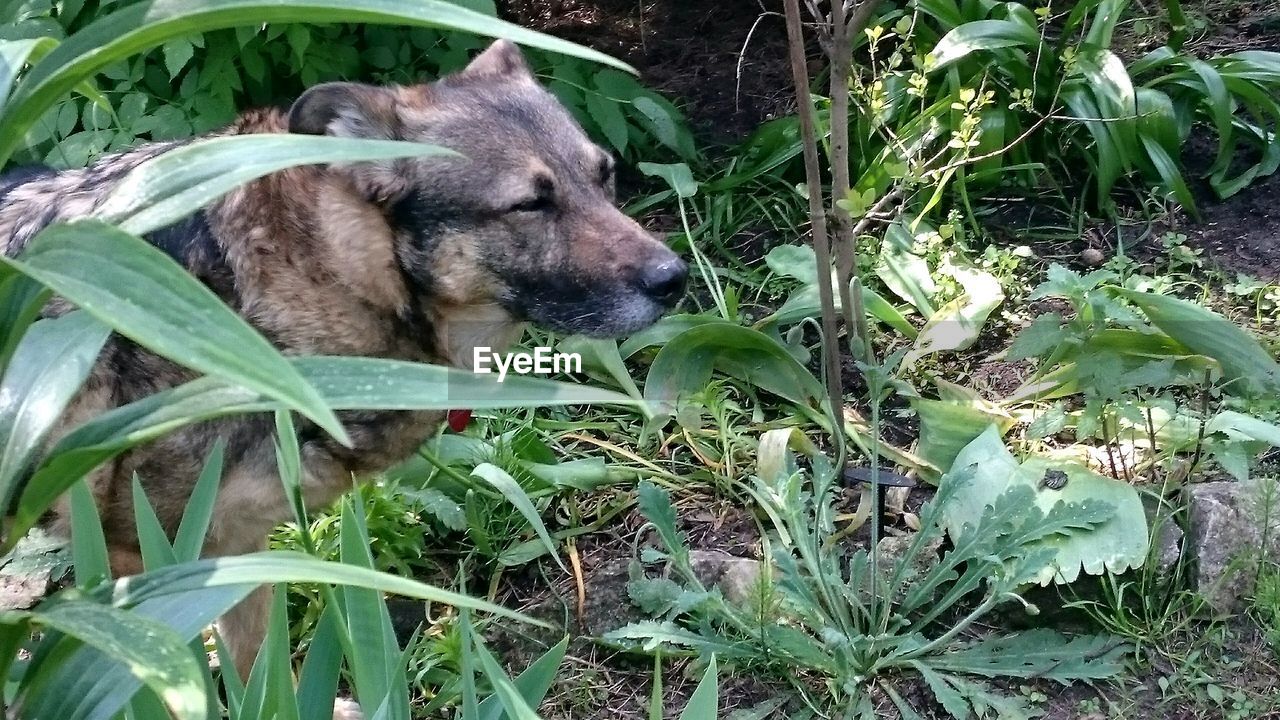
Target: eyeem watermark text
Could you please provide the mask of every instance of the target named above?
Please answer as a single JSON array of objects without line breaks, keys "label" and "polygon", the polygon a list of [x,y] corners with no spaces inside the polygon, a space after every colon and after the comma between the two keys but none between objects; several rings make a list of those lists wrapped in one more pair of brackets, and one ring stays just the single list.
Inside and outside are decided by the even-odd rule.
[{"label": "eyeem watermark text", "polygon": [[556,352],[547,347],[537,347],[531,352],[519,352],[507,353],[495,352],[488,346],[478,346],[473,349],[473,372],[477,374],[489,374],[497,372],[498,376],[497,381],[502,383],[509,372],[521,375],[545,375],[582,372],[582,360],[580,354]]}]

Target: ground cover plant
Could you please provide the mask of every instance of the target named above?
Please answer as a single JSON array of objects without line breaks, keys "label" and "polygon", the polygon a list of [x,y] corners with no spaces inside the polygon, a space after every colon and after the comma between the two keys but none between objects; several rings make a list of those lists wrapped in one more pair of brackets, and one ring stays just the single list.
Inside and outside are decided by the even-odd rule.
[{"label": "ground cover plant", "polygon": [[[539,76],[625,165],[634,213],[663,230],[694,267],[695,285],[680,312],[621,342],[535,336],[524,341],[582,353],[587,371],[569,385],[529,384],[527,396],[555,407],[511,407],[493,386],[439,368],[281,356],[137,236],[177,219],[237,183],[291,164],[433,152],[392,143],[256,138],[194,144],[140,173],[186,168],[183,181],[122,199],[110,217],[49,229],[26,254],[0,268],[0,487],[16,512],[3,528],[9,548],[64,491],[76,512],[70,556],[31,536],[6,560],[5,577],[74,567],[68,587],[2,617],[4,703],[21,717],[327,717],[336,696],[355,698],[368,717],[923,718],[1266,717],[1278,704],[1275,485],[1280,480],[1279,241],[1241,242],[1279,228],[1265,205],[1279,185],[1280,14],[1245,1],[1006,3],[983,0],[771,4],[755,9],[592,2],[263,3],[20,3],[7,8],[1,146],[15,161],[75,166],[104,151],[214,128],[242,106],[280,102],[327,78],[407,81],[456,69],[491,34],[527,43]],[[276,413],[279,473],[297,511],[266,554],[214,561],[197,559],[222,463],[213,453],[176,538],[165,538],[139,485],[133,498],[146,574],[112,580],[84,472],[181,422],[251,410]],[[430,440],[415,458],[321,514],[302,512],[294,412],[336,431],[334,408],[458,406],[480,409],[471,428]],[[87,423],[46,451],[41,442],[112,330],[207,374],[206,378]],[[738,87],[769,77],[777,104],[731,145],[700,143],[680,107],[706,108],[664,70],[662,57],[720,39],[675,75],[724,64]],[[212,619],[259,583],[279,584],[267,645],[247,679],[206,662],[219,638],[200,634]],[[632,60],[638,79],[616,60],[493,19],[494,10]],[[1232,545],[1242,535],[1254,550],[1231,559],[1232,576],[1208,577],[1207,547]],[[1204,492],[1238,501],[1239,525],[1206,525]],[[1242,206],[1225,249],[1195,220]],[[34,319],[51,292],[85,308],[55,321]],[[355,389],[377,373],[392,378],[386,395]],[[194,334],[180,318],[196,311],[218,320]],[[740,113],[740,99],[727,92],[724,113]],[[645,82],[667,76],[670,94]]]}]

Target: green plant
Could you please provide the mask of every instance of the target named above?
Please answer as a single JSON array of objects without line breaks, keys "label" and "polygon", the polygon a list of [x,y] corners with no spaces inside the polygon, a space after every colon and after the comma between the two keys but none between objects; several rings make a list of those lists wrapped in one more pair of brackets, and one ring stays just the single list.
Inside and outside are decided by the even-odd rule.
[{"label": "green plant", "polygon": [[[168,140],[210,131],[231,121],[241,108],[267,106],[295,96],[318,82],[356,78],[382,83],[412,83],[460,69],[482,42],[474,27],[461,31],[446,27],[316,23],[300,20],[181,33],[153,49],[112,63],[79,95],[66,97],[49,107],[25,134],[18,158],[25,162],[43,162],[59,167],[78,167],[102,152],[118,150],[146,140]],[[629,159],[675,153],[686,161],[698,158],[683,116],[669,101],[641,86],[631,74],[565,55],[533,49],[528,55],[532,66],[592,135]],[[21,4],[8,10],[16,26],[11,38],[66,37],[137,1],[97,4],[63,4],[50,1]],[[495,13],[492,0],[454,0],[453,4],[491,16]]]},{"label": "green plant", "polygon": [[[986,72],[995,85],[1010,93],[1011,102],[996,103],[984,126],[1009,137],[1044,126],[1041,140],[1024,147],[1009,159],[1014,163],[1056,156],[1067,178],[1072,163],[1082,158],[1092,170],[1098,207],[1110,209],[1109,194],[1120,178],[1137,172],[1172,193],[1183,206],[1195,213],[1195,204],[1180,169],[1181,148],[1196,120],[1206,120],[1213,126],[1219,142],[1217,158],[1210,172],[1210,183],[1222,197],[1228,196],[1280,167],[1280,148],[1274,141],[1274,124],[1280,120],[1280,108],[1272,98],[1280,84],[1280,55],[1264,52],[1244,52],[1202,61],[1182,52],[1176,44],[1164,46],[1127,66],[1111,50],[1112,40],[1129,4],[1126,0],[1091,0],[1072,4],[1056,17],[1051,4],[1037,11],[991,2],[961,4],[944,0],[926,0],[915,5],[945,32],[931,52],[933,62],[925,69],[934,73],[960,62],[960,73]],[[1227,176],[1238,148],[1244,143],[1261,151],[1261,159],[1233,178]],[[1060,104],[1071,111],[1064,133],[1049,121],[1060,121]],[[1086,128],[1092,147],[1070,132],[1076,122]]]},{"label": "green plant", "polygon": [[[1045,402],[1080,393],[1085,407],[1069,414],[1059,404],[1046,409],[1028,430],[1030,440],[1044,439],[1071,426],[1079,441],[1096,437],[1105,443],[1106,461],[1115,477],[1130,478],[1174,460],[1177,453],[1193,452],[1192,466],[1202,458],[1212,458],[1236,477],[1248,476],[1250,459],[1268,444],[1280,442],[1280,428],[1231,408],[1214,411],[1211,400],[1247,406],[1251,398],[1266,397],[1280,387],[1280,365],[1251,335],[1216,313],[1181,298],[1145,291],[1153,281],[1134,275],[1124,281],[1106,268],[1083,276],[1056,265],[1031,297],[1065,298],[1073,310],[1067,318],[1055,312],[1039,316],[1016,338],[1007,355],[1010,359],[1037,358],[1037,373],[1006,400],[1007,407],[1031,400]],[[1146,455],[1140,462],[1123,458],[1121,446],[1142,447]]]},{"label": "green plant", "polygon": [[[281,475],[304,529],[296,441],[288,411],[300,412],[339,439],[346,437],[334,411],[353,408],[446,409],[461,401],[473,407],[522,406],[559,396],[563,402],[632,401],[616,394],[543,382],[525,384],[518,403],[502,399],[510,390],[446,368],[361,358],[286,358],[173,261],[138,237],[194,210],[239,183],[289,165],[430,154],[432,147],[326,139],[268,136],[196,142],[137,168],[100,218],[53,226],[35,236],[21,256],[0,261],[0,497],[17,512],[4,529],[4,545],[11,548],[59,496],[70,489],[77,588],[57,593],[32,611],[7,613],[0,621],[0,667],[7,675],[3,703],[33,717],[113,717],[126,708],[132,718],[206,717],[216,702],[203,653],[189,646],[203,627],[263,583],[307,582],[345,585],[332,591],[311,642],[298,696],[292,695],[282,596],[273,613],[273,634],[242,696],[230,672],[222,675],[235,717],[313,717],[331,707],[344,654],[365,710],[407,719],[407,692],[380,592],[389,592],[515,617],[490,603],[372,570],[368,533],[358,505],[345,506],[339,564],[285,551],[197,561],[220,473],[213,459],[173,544],[165,537],[137,483],[134,498],[146,573],[112,583],[96,509],[83,478],[99,464],[181,425],[235,413],[276,411],[280,420]],[[74,88],[96,99],[90,80],[97,72],[142,50],[193,32],[269,21],[320,20],[402,23],[495,33],[550,49],[601,60],[605,57],[446,3],[426,2],[410,7],[380,1],[270,3],[224,0],[195,3],[158,0],[114,8],[63,39],[5,40],[0,119],[0,158],[8,159],[40,118]],[[202,378],[86,420],[45,448],[60,414],[83,382],[111,331],[204,374]],[[531,712],[480,645],[469,643],[463,657],[475,657],[510,715]],[[36,320],[46,300],[55,293],[81,309],[54,319]],[[22,27],[41,33],[52,26],[36,18]],[[388,380],[376,387],[358,380],[373,374]],[[352,644],[354,631],[373,633]]]},{"label": "green plant", "polygon": [[[965,718],[972,712],[1027,712],[1021,698],[1001,694],[975,677],[1039,677],[1060,680],[1107,677],[1119,671],[1123,648],[1104,635],[1068,639],[1048,629],[962,640],[964,633],[999,604],[1022,602],[1017,589],[1046,570],[1059,567],[1058,538],[1085,534],[1109,521],[1116,508],[1103,501],[1059,502],[1046,511],[1033,501],[1034,490],[1024,485],[1011,485],[978,515],[946,530],[948,513],[971,489],[991,449],[992,435],[974,444],[939,485],[937,494],[920,513],[921,529],[892,566],[880,563],[878,551],[848,550],[836,541],[830,462],[797,431],[775,429],[762,438],[753,494],[772,526],[760,580],[744,599],[727,600],[718,589],[704,587],[690,566],[687,548],[675,528],[675,515],[665,491],[642,483],[639,502],[661,546],[641,552],[643,562],[665,564],[668,572],[651,579],[636,562],[630,589],[634,600],[661,620],[634,624],[608,635],[610,641],[667,652],[714,653],[724,661],[771,671],[788,680],[815,706],[814,688],[798,678],[798,668],[817,675],[831,704],[842,715],[871,712],[868,688],[879,686],[908,718],[915,713],[894,687],[894,673],[917,672],[951,715]],[[804,451],[811,472],[799,469],[788,447]],[[934,560],[943,532],[950,533],[953,548]]]}]

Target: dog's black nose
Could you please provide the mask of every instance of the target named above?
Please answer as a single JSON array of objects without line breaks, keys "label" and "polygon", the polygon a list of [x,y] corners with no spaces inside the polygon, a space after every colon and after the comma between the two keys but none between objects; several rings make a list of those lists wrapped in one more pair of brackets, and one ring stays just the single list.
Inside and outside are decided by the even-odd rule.
[{"label": "dog's black nose", "polygon": [[639,282],[641,289],[656,301],[666,306],[673,306],[683,297],[688,275],[688,265],[677,257],[647,267],[641,271]]}]

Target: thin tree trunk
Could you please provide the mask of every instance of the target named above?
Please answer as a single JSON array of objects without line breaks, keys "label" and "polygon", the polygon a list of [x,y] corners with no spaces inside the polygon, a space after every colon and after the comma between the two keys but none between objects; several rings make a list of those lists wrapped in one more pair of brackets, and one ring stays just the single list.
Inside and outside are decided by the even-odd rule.
[{"label": "thin tree trunk", "polygon": [[855,232],[850,214],[837,203],[847,197],[851,186],[849,162],[849,79],[851,74],[853,38],[861,34],[880,0],[863,0],[849,17],[844,0],[832,0],[831,86],[831,147],[832,185],[830,213],[834,219],[838,282],[845,329],[856,338],[860,350],[856,353],[864,362],[875,362],[867,325],[857,261]]},{"label": "thin tree trunk", "polygon": [[802,139],[812,237],[817,266],[819,294],[822,311],[822,330],[824,337],[825,379],[837,426],[832,432],[841,432],[839,419],[842,415],[843,403],[839,349],[833,291],[831,281],[831,252],[827,228],[823,189],[809,80],[798,0],[784,0],[784,5],[789,47],[790,61],[798,105],[798,115]]}]

